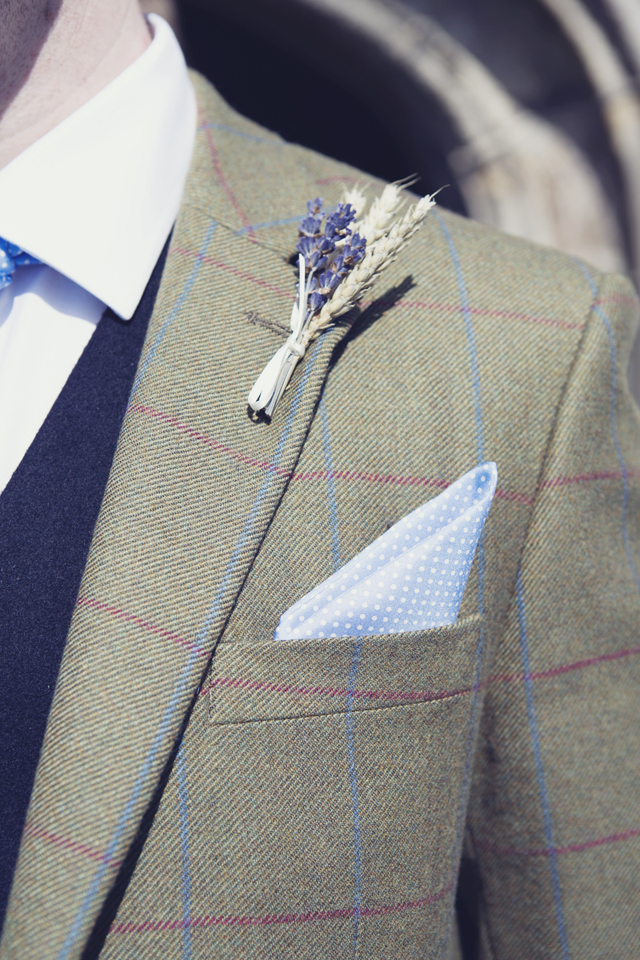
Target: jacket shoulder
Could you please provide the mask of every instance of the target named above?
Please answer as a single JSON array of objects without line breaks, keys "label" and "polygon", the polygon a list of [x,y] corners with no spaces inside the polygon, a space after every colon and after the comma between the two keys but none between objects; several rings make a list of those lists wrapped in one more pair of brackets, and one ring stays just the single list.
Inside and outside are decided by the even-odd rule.
[{"label": "jacket shoulder", "polygon": [[[562,253],[500,232],[436,206],[407,248],[377,282],[373,292],[376,304],[364,318],[362,342],[377,350],[379,343],[410,336],[415,353],[433,358],[437,341],[446,355],[459,337],[471,337],[481,355],[478,359],[506,376],[521,378],[520,364],[555,372],[555,377],[564,382],[599,289],[605,285],[611,300],[627,306],[619,313],[629,346],[635,326],[635,294],[628,280],[620,276],[608,277]],[[205,78],[191,70],[199,108],[199,124],[192,164],[185,191],[184,206],[207,210],[219,223],[286,258],[295,250],[295,224],[305,212],[307,200],[321,194],[329,206],[338,202],[346,187],[361,183],[372,197],[383,189],[384,183],[368,174],[302,146],[287,143],[278,135],[234,111]],[[384,321],[371,319],[384,303]]]},{"label": "jacket shoulder", "polygon": [[[294,235],[292,224],[305,213],[307,200],[320,193],[329,205],[338,202],[345,188],[355,184],[365,185],[372,197],[381,191],[385,183],[370,174],[307,148],[284,141],[280,136],[238,113],[224,101],[209,81],[195,71],[190,71],[199,106],[199,123],[192,165],[185,193],[185,204],[195,204],[200,210],[209,202],[219,220],[236,231],[255,232],[254,240],[289,256]],[[424,268],[426,260],[440,260],[440,254],[432,248],[444,231],[449,255],[466,264],[466,283],[491,290],[497,299],[511,299],[531,283],[544,308],[550,302],[564,301],[580,310],[586,292],[584,271],[573,258],[437,208],[439,213],[418,235],[401,259],[407,266]],[[597,270],[590,271],[598,285],[603,278]]]}]

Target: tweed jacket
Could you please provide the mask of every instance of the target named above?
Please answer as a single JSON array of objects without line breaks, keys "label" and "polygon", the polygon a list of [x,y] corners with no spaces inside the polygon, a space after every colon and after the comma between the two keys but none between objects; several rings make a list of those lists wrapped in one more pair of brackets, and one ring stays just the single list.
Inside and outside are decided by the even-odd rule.
[{"label": "tweed jacket", "polygon": [[[640,645],[640,422],[625,380],[638,307],[630,282],[436,209],[363,306],[321,337],[305,357],[271,423],[248,417],[246,397],[255,377],[284,338],[296,283],[290,260],[306,200],[320,194],[334,204],[347,184],[372,178],[280,139],[233,112],[201,77],[193,75],[201,114],[192,166],[70,629],[28,815],[0,953],[2,960],[62,960],[99,955],[107,960],[277,960],[397,960],[446,958],[457,952],[453,907],[461,857],[478,878],[481,956],[498,960],[628,959],[640,955]],[[489,459],[498,463],[498,488],[456,625],[390,636],[272,642],[280,613],[401,518],[473,466]]]}]

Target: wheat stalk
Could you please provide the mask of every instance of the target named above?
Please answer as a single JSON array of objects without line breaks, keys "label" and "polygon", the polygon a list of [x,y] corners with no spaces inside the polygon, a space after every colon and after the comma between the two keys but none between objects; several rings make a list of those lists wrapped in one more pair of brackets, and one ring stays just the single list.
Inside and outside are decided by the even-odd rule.
[{"label": "wheat stalk", "polygon": [[388,234],[367,245],[367,253],[335,290],[330,300],[326,302],[319,313],[310,320],[302,336],[302,342],[305,347],[340,316],[349,311],[373,284],[377,278],[390,263],[394,261],[403,245],[408,242],[417,230],[431,208],[436,204],[432,196],[425,196],[408,210],[403,218],[392,227]]},{"label": "wheat stalk", "polygon": [[366,239],[368,246],[384,236],[393,222],[406,204],[407,200],[402,194],[401,189],[396,183],[386,185],[381,195],[374,199],[366,215],[354,224],[352,230]]},{"label": "wheat stalk", "polygon": [[366,208],[367,198],[362,188],[358,185],[344,191],[341,202],[345,204],[350,204],[353,209],[355,210],[356,218],[360,217]]}]

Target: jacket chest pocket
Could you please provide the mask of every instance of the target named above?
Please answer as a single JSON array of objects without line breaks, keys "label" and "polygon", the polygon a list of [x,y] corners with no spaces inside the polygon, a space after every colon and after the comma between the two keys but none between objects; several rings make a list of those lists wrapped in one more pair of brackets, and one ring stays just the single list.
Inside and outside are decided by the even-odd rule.
[{"label": "jacket chest pocket", "polygon": [[370,636],[295,640],[254,644],[246,643],[221,644],[216,652],[209,682],[209,722],[215,725],[331,715],[392,708],[404,705],[432,704],[466,697],[473,687],[477,665],[474,653],[480,634],[481,619],[476,615],[442,628],[377,637]]},{"label": "jacket chest pocket", "polygon": [[437,956],[443,945],[437,932],[446,929],[445,914],[450,910],[460,837],[481,624],[477,616],[444,628],[382,637],[319,639],[251,644],[236,643],[219,646],[209,681],[209,721],[204,739],[211,810],[216,807],[214,838],[208,856],[211,867],[235,878],[234,914],[291,918],[274,930],[244,933],[256,948],[278,932],[278,955],[324,958],[350,955],[353,922],[359,923],[359,957]]}]

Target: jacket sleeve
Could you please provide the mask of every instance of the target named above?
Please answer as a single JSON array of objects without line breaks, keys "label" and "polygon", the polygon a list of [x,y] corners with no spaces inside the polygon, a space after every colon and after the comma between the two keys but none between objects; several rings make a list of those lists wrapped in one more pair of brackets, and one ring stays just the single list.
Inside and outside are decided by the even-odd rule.
[{"label": "jacket sleeve", "polygon": [[466,849],[478,882],[482,956],[498,960],[567,958],[623,960],[640,955],[640,416],[627,385],[627,369],[637,316],[637,302],[629,282],[618,276],[605,277],[599,290],[589,276],[594,299],[591,315],[574,361],[545,458],[507,624],[487,686],[468,821]]}]

